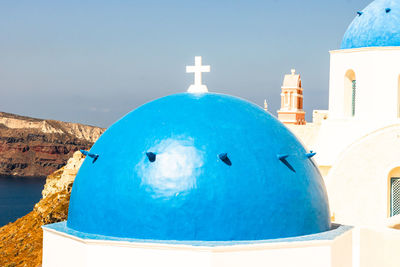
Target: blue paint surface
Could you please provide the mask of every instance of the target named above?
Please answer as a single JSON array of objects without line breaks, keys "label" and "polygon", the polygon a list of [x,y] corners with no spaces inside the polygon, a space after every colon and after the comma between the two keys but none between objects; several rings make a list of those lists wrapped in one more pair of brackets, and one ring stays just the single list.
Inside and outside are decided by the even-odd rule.
[{"label": "blue paint surface", "polygon": [[[328,202],[324,183],[313,161],[306,156],[307,152],[291,132],[277,120],[258,106],[238,98],[217,94],[192,94],[185,93],[168,96],[148,103],[131,112],[109,128],[89,151],[100,156],[94,164],[90,158],[85,160],[74,182],[69,208],[68,227],[81,232],[116,237],[155,240],[227,241],[258,240],[298,236],[322,232],[330,230],[330,218]],[[277,154],[288,154],[287,160],[292,170],[278,159]],[[230,165],[223,161],[219,156],[226,152]],[[151,162],[147,155],[148,151],[155,154],[155,161]]]},{"label": "blue paint surface", "polygon": [[400,1],[396,0],[377,0],[373,2],[363,10],[361,15],[357,15],[347,30],[342,40],[341,49],[346,49],[366,47],[395,46],[400,46]]}]

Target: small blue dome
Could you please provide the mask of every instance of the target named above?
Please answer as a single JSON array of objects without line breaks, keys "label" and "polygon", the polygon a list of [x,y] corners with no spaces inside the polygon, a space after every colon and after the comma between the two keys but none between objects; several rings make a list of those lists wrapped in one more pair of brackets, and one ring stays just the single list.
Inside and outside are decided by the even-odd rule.
[{"label": "small blue dome", "polygon": [[359,12],[357,16],[350,25],[345,34],[341,45],[341,49],[346,49],[366,47],[398,46],[400,46],[400,0],[376,0],[369,5],[361,12]]},{"label": "small blue dome", "polygon": [[[213,93],[197,94],[184,93],[168,96],[148,103],[131,112],[110,127],[93,146],[90,152],[99,155],[97,160],[87,157],[79,171],[73,186],[69,208],[68,227],[81,232],[117,237],[155,240],[208,241],[258,240],[305,235],[330,230],[330,214],[325,186],[317,168],[301,144],[285,126],[258,106],[238,98]],[[279,160],[277,155],[289,155],[285,160]]]}]

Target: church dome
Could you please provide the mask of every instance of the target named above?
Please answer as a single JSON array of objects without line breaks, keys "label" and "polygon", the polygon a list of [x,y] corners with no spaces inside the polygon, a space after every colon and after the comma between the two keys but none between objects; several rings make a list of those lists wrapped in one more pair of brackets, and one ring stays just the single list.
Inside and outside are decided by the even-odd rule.
[{"label": "church dome", "polygon": [[90,153],[98,156],[97,160],[87,157],[79,171],[72,189],[67,226],[76,231],[106,236],[151,240],[210,241],[258,240],[306,235],[330,230],[330,214],[325,186],[318,170],[302,145],[285,126],[258,106],[238,98],[225,95],[209,93],[199,94],[182,93],[161,98],[146,104],[131,112],[111,126],[92,147]]},{"label": "church dome", "polygon": [[346,49],[366,47],[398,46],[400,46],[400,0],[376,0],[366,7],[363,11],[359,12],[357,16],[350,25],[345,34],[341,45],[341,49]]}]

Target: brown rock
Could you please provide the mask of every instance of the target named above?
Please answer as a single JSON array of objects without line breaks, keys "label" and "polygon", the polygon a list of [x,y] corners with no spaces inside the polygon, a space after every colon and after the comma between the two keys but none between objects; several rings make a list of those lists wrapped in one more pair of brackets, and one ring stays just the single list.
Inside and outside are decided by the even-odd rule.
[{"label": "brown rock", "polygon": [[46,176],[65,165],[74,152],[80,149],[88,150],[104,131],[104,129],[80,124],[49,120],[36,119],[7,113],[0,112],[0,175],[29,176]]}]

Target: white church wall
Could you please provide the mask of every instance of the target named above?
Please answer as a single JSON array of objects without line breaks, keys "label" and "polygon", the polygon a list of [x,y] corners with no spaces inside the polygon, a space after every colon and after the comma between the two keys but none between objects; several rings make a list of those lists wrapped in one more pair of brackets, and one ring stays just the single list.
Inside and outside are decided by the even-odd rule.
[{"label": "white church wall", "polygon": [[315,246],[290,248],[290,246],[275,246],[275,248],[250,248],[237,251],[216,252],[214,255],[213,266],[252,267],[277,266],[287,267],[291,266],[324,267],[332,266],[332,267],[341,265],[332,265],[332,255],[330,246],[314,245]]},{"label": "white church wall", "polygon": [[382,120],[388,119],[391,120],[398,117],[398,85],[400,70],[400,47],[377,47],[375,48],[364,48],[339,50],[331,51],[329,102],[329,113],[330,119],[341,119],[351,117],[346,106],[349,95],[345,95],[346,72],[350,71],[354,71],[356,82],[356,111],[354,117],[366,120],[378,118]]},{"label": "white church wall", "polygon": [[208,251],[203,250],[196,251],[185,248],[169,249],[163,246],[141,246],[137,244],[118,244],[115,242],[97,242],[95,243],[86,243],[88,254],[88,266],[98,267],[105,266],[141,266],[145,267],[150,266],[161,266],[166,267],[173,266],[178,267],[189,266],[198,267],[211,266],[212,256]]},{"label": "white church wall", "polygon": [[335,216],[336,222],[352,225],[363,226],[385,226],[387,217],[389,216],[390,196],[389,183],[388,176],[394,168],[400,166],[400,159],[399,155],[400,147],[400,124],[396,124],[378,130],[366,135],[348,147],[339,157],[333,166],[325,180],[327,187],[331,211]]},{"label": "white church wall", "polygon": [[361,267],[375,267],[379,266],[390,267],[399,267],[398,254],[400,250],[400,231],[391,229],[381,228],[360,228],[360,258],[359,262]]},{"label": "white church wall", "polygon": [[75,266],[86,266],[87,262],[87,247],[82,243],[76,242],[76,240],[69,238],[64,238],[62,234],[57,235],[49,231],[43,230],[43,248],[42,267],[52,267]]},{"label": "white church wall", "polygon": [[333,120],[329,119],[321,122],[321,124],[308,124],[305,126],[287,126],[305,145],[307,149],[315,151],[317,154],[314,158],[319,166],[326,167],[332,166],[342,153],[352,144],[367,134],[393,124],[399,123],[399,120],[396,119],[391,122],[387,121],[374,120],[372,121],[345,119],[337,119]]},{"label": "white church wall", "polygon": [[44,233],[43,240],[44,245],[43,256],[43,267],[84,267],[121,266],[162,267],[205,267],[209,266],[250,267],[278,266],[283,267],[303,266],[312,267],[350,267],[352,262],[352,247],[351,240],[352,230],[347,230],[334,238],[329,240],[324,239],[318,240],[308,240],[242,245],[207,247],[183,245],[127,242],[121,241],[95,240],[82,239],[47,228],[43,228]]},{"label": "white church wall", "polygon": [[[353,266],[352,264],[355,251],[353,248],[353,233],[354,229],[351,230],[353,231],[350,231],[342,235],[335,239],[335,242],[332,243],[331,252],[331,266]],[[293,266],[297,266],[299,265],[295,265]]]},{"label": "white church wall", "polygon": [[43,267],[82,267],[124,266],[159,267],[185,267],[189,266],[200,267],[214,266],[245,267],[258,267],[271,266],[288,267],[296,266],[319,267],[391,267],[398,266],[397,253],[400,249],[400,231],[383,227],[358,227],[346,231],[332,239],[267,243],[213,247],[203,247],[183,245],[144,243],[135,243],[126,241],[86,240],[53,230],[44,229]]}]

